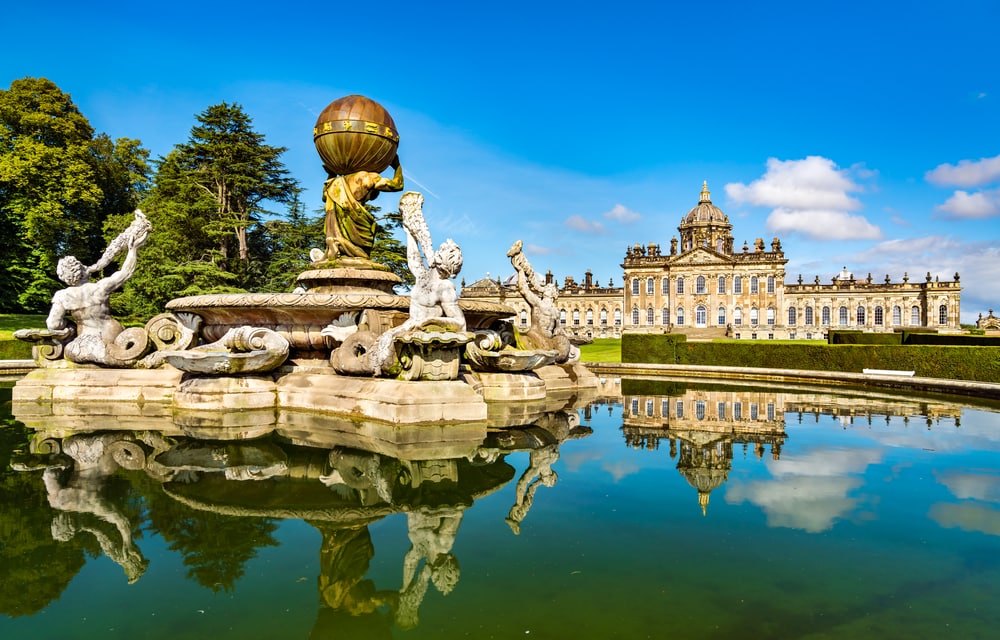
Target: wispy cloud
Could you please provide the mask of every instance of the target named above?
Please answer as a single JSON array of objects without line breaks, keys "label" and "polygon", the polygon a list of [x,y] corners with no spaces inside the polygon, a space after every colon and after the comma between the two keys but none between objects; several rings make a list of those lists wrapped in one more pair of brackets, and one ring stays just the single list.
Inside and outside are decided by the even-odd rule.
[{"label": "wispy cloud", "polygon": [[991,217],[1000,214],[1000,190],[989,190],[970,193],[964,190],[957,190],[942,204],[935,208],[950,218],[965,219],[979,219]]},{"label": "wispy cloud", "polygon": [[973,187],[983,186],[1000,180],[1000,155],[995,157],[976,160],[962,160],[955,165],[949,164],[942,164],[925,174],[925,179],[932,184],[940,186]]},{"label": "wispy cloud", "polygon": [[[831,160],[818,156],[809,156],[804,159],[783,161],[775,158],[768,159],[766,174],[749,184],[731,183],[725,187],[728,197],[736,202],[773,208],[766,222],[769,231],[777,233],[787,232],[798,233],[816,240],[876,239],[882,237],[879,227],[871,223],[863,216],[849,213],[862,208],[861,201],[849,194],[865,190],[852,179],[850,171],[841,169]],[[877,174],[861,165],[856,165],[856,176],[871,177]]]},{"label": "wispy cloud", "polygon": [[638,213],[631,210],[621,204],[617,204],[609,211],[604,213],[603,216],[605,219],[624,224],[628,224],[639,220],[642,216]]},{"label": "wispy cloud", "polygon": [[564,224],[567,228],[584,233],[597,235],[606,233],[606,228],[603,223],[596,221],[591,221],[586,219],[582,216],[576,214],[571,216],[564,221]]}]

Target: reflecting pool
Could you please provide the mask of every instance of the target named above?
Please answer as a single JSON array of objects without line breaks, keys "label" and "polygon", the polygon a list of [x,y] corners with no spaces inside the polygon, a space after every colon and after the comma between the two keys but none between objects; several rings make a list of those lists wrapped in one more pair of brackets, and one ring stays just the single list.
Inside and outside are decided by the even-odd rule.
[{"label": "reflecting pool", "polygon": [[414,434],[391,445],[320,429],[281,430],[251,439],[221,440],[182,428],[30,431],[9,414],[9,388],[0,436],[0,638],[870,638],[994,638],[1000,621],[1000,415],[995,407],[961,399],[819,389],[611,379],[602,381],[602,400],[583,408],[551,412],[528,426],[443,442]]}]

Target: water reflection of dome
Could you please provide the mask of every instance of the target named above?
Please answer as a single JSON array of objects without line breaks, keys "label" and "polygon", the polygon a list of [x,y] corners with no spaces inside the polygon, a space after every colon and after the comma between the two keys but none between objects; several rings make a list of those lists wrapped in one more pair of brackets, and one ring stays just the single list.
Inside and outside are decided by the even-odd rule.
[{"label": "water reflection of dome", "polygon": [[732,440],[722,439],[711,442],[704,442],[703,438],[688,439],[680,435],[680,454],[677,465],[678,471],[698,493],[698,502],[702,510],[702,514],[706,515],[710,493],[727,481],[732,459]]}]

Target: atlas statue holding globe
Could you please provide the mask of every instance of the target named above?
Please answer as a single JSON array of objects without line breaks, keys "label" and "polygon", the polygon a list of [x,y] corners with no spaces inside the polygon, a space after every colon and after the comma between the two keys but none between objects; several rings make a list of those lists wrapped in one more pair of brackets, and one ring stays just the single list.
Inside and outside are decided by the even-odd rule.
[{"label": "atlas statue holding globe", "polygon": [[[376,102],[363,96],[352,95],[333,101],[321,112],[314,129],[314,142],[329,177],[324,185],[325,217],[325,251],[314,250],[313,261],[317,263],[359,259],[369,263],[377,226],[375,217],[365,206],[382,192],[398,192],[404,188],[403,173],[397,153],[399,138],[394,121],[386,110]],[[383,177],[382,172],[391,167],[395,170],[392,178]]]}]

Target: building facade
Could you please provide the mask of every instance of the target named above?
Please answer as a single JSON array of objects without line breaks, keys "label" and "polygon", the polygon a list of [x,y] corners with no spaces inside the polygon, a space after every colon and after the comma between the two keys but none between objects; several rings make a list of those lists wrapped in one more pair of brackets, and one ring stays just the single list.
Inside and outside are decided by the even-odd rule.
[{"label": "building facade", "polygon": [[[619,337],[622,332],[683,332],[692,338],[781,339],[823,339],[830,328],[880,332],[908,328],[929,328],[944,332],[959,331],[961,281],[957,272],[952,280],[941,280],[928,272],[923,281],[911,281],[907,273],[897,282],[886,275],[883,282],[877,282],[869,275],[859,280],[845,268],[827,285],[817,277],[809,284],[799,275],[796,282],[785,284],[787,261],[779,237],[766,243],[761,237],[736,249],[730,221],[724,212],[713,204],[706,182],[696,206],[683,216],[666,253],[655,243],[628,247],[621,267],[624,273],[623,288],[597,286],[588,270],[581,285],[568,276],[556,302],[564,330],[579,338]],[[530,326],[530,309],[517,292],[515,281],[492,281],[487,278],[462,289],[462,297],[502,301],[517,309],[516,325]]]}]

